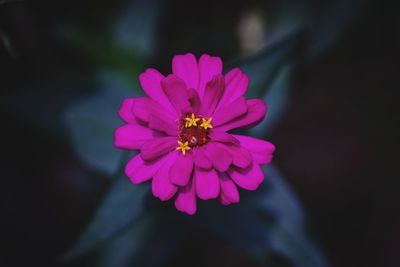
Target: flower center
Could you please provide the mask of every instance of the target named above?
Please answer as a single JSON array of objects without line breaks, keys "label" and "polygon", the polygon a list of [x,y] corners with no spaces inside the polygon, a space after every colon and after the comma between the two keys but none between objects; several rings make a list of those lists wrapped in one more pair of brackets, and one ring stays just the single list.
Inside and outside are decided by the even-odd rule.
[{"label": "flower center", "polygon": [[190,114],[186,114],[185,118],[181,119],[179,123],[178,146],[175,150],[181,150],[183,155],[186,155],[186,150],[190,150],[191,148],[203,145],[207,143],[211,139],[208,137],[209,129],[213,128],[212,123],[211,125],[212,118],[208,118],[208,119],[200,117],[196,117],[194,113]]}]

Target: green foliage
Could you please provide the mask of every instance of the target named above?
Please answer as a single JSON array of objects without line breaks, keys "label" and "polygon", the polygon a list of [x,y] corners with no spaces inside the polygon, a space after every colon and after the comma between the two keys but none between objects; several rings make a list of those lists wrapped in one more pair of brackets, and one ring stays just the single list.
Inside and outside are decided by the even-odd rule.
[{"label": "green foliage", "polygon": [[[66,260],[80,255],[97,247],[106,241],[108,241],[116,235],[127,229],[136,223],[138,223],[138,227],[142,226],[139,221],[143,219],[143,197],[149,190],[144,186],[132,186],[129,180],[125,177],[121,175],[114,183],[100,205],[91,222],[83,232],[83,233],[76,244],[64,257]],[[134,242],[135,238],[131,241]]]}]

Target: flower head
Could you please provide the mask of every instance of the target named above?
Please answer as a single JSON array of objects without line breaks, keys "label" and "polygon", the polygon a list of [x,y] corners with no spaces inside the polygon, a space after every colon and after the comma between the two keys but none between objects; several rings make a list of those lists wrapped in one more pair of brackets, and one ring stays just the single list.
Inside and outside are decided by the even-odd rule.
[{"label": "flower head", "polygon": [[256,190],[265,177],[259,165],[270,163],[275,146],[267,141],[241,135],[230,134],[229,130],[255,125],[263,119],[267,110],[265,103],[258,99],[245,99],[244,95],[250,80],[240,69],[236,68],[223,75],[221,58],[203,54],[197,62],[193,54],[175,55],[172,64],[172,73],[166,77],[154,69],[148,69],[139,76],[140,83],[148,97],[130,98],[124,100],[119,111],[120,118],[127,123],[115,131],[115,145],[119,148],[131,150],[140,150],[140,153],[130,160],[125,169],[126,174],[135,185],[152,179],[152,194],[164,201],[175,198],[175,205],[178,210],[193,215],[196,211],[196,203],[197,197],[204,200],[218,198],[223,205],[239,202],[238,187],[248,190]]}]

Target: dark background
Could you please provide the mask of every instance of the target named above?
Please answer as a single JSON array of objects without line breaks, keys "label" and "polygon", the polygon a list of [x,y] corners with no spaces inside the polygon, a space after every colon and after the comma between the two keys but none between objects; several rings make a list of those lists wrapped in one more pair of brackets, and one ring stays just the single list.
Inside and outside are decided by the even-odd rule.
[{"label": "dark background", "polygon": [[[92,252],[70,262],[60,262],[59,257],[74,243],[94,212],[110,184],[106,174],[84,164],[74,150],[62,118],[67,107],[93,96],[98,91],[96,79],[101,68],[129,75],[137,83],[135,75],[151,65],[168,74],[172,55],[190,51],[198,56],[205,52],[223,57],[224,62],[235,62],[236,58],[251,57],[285,33],[296,28],[300,20],[305,26],[296,32],[296,47],[289,57],[295,62],[288,94],[290,101],[266,136],[277,148],[274,160],[304,207],[308,231],[323,252],[331,266],[399,266],[400,230],[398,172],[398,64],[399,34],[397,9],[385,1],[187,1],[179,0],[157,1],[0,1],[0,110],[1,114],[0,247],[0,266],[94,266],[97,255]],[[263,266],[245,253],[214,233],[196,228],[163,262],[162,266]],[[122,36],[138,32],[133,39],[132,50],[116,49],[112,39],[117,29],[109,26],[130,7],[130,2],[135,2],[134,7],[145,7],[139,18],[128,21],[121,31]],[[246,37],[240,36],[237,29],[244,26],[244,32],[252,31],[258,25],[242,26],[251,15],[261,20],[265,28]],[[282,257],[276,255],[271,266],[293,266]],[[246,47],[245,38],[256,38],[255,44]],[[129,22],[139,24],[130,29]]]}]

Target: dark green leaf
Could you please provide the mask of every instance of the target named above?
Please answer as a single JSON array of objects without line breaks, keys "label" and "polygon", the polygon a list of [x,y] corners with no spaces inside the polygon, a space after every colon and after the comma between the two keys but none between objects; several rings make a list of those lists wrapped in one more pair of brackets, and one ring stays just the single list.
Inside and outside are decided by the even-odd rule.
[{"label": "dark green leaf", "polygon": [[314,7],[311,11],[307,22],[308,28],[309,40],[307,48],[308,56],[310,59],[314,58],[323,52],[339,38],[345,32],[355,24],[358,18],[362,18],[363,13],[366,11],[368,6],[371,1],[359,0],[348,1],[346,0],[337,0],[333,1],[316,2],[317,7]]},{"label": "dark green leaf", "polygon": [[251,136],[259,137],[260,138],[264,138],[268,132],[279,120],[281,116],[286,109],[290,102],[290,97],[289,92],[291,81],[292,66],[288,64],[280,70],[275,79],[262,98],[267,103],[268,109],[266,117],[263,121],[256,126],[248,130]]},{"label": "dark green leaf", "polygon": [[271,248],[276,251],[285,256],[293,262],[293,266],[306,267],[328,266],[327,261],[320,250],[309,237],[305,227],[305,216],[299,200],[282,177],[277,168],[273,165],[269,165],[265,168],[266,178],[260,189],[261,194],[254,194],[248,200],[256,210],[257,213],[261,213],[274,214],[274,220],[268,235],[270,240]]},{"label": "dark green leaf", "polygon": [[285,258],[295,266],[302,267],[324,267],[328,265],[322,253],[307,235],[304,226],[304,215],[298,200],[288,186],[284,182],[276,168],[270,165],[266,173],[266,180],[256,192],[252,192],[247,196],[242,192],[242,200],[239,205],[233,205],[228,207],[224,207],[219,205],[208,206],[199,210],[198,220],[220,235],[259,261],[265,263],[271,262],[270,255],[277,253]]},{"label": "dark green leaf", "polygon": [[[149,192],[144,186],[133,186],[129,180],[123,175],[115,181],[115,182],[103,200],[93,218],[82,234],[77,242],[69,252],[63,258],[67,260],[73,258],[96,248],[100,245],[127,229],[141,218],[143,213],[143,198]],[[132,231],[141,231],[139,229]]]},{"label": "dark green leaf", "polygon": [[96,262],[96,266],[101,267],[115,267],[113,266],[126,267],[133,266],[137,261],[137,259],[140,255],[140,253],[145,245],[157,229],[158,225],[157,216],[147,215],[139,221],[131,225],[127,230],[120,233],[114,239],[107,242],[100,248]]},{"label": "dark green leaf", "polygon": [[256,54],[251,56],[238,59],[227,66],[230,67],[238,67],[244,71],[250,78],[250,84],[246,96],[250,98],[257,97],[262,97],[267,92],[281,70],[285,66],[289,63],[294,61],[295,50],[299,44],[300,38],[302,35],[302,29],[294,29],[286,35],[272,43]]},{"label": "dark green leaf", "polygon": [[[181,241],[187,234],[185,226],[178,220],[174,217],[169,217],[163,212],[147,212],[139,222],[132,224],[128,230],[120,234],[100,249],[96,266],[102,267],[125,266],[155,267],[162,266],[179,246]],[[176,216],[176,211],[173,212]]]},{"label": "dark green leaf", "polygon": [[119,118],[117,113],[121,104],[123,99],[134,96],[139,94],[139,90],[134,90],[134,85],[132,81],[127,81],[123,78],[117,75],[110,73],[105,73],[101,75],[101,86],[98,92],[93,96],[69,108],[65,113],[65,122],[71,137],[73,147],[80,159],[91,167],[110,175],[115,172],[121,160],[122,150],[116,149],[113,144],[114,136],[114,132],[117,127],[123,124]]}]

